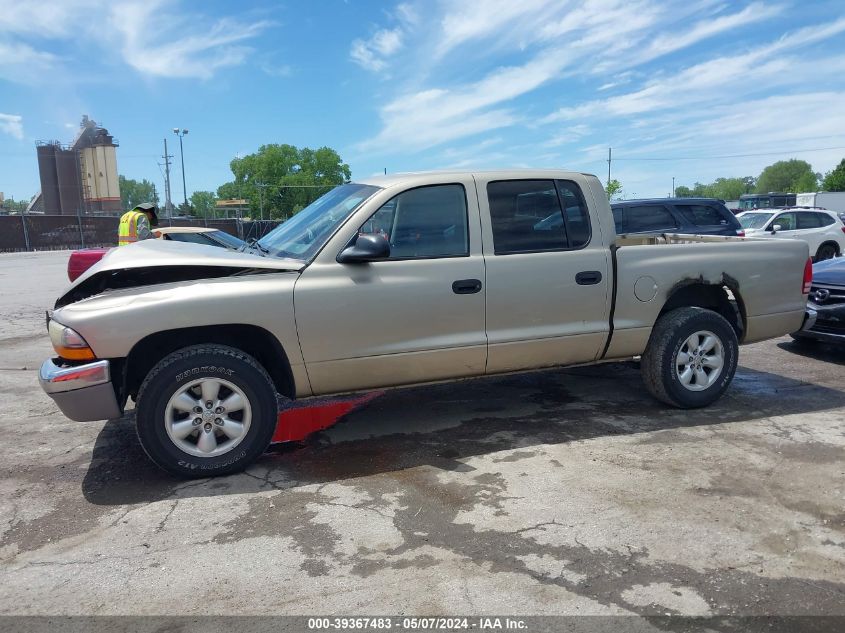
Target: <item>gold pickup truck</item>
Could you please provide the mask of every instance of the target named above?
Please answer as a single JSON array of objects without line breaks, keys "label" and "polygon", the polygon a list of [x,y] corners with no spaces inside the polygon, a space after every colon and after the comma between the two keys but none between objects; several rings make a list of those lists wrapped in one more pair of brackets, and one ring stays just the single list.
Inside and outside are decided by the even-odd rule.
[{"label": "gold pickup truck", "polygon": [[46,361],[39,372],[42,386],[68,417],[79,421],[119,418],[129,397],[136,402],[136,427],[141,444],[154,462],[171,473],[191,478],[242,470],[268,447],[277,421],[280,400],[640,357],[644,382],[654,397],[675,408],[704,407],[728,389],[737,365],[738,345],[783,335],[801,328],[811,276],[807,244],[797,241],[685,235],[619,236],[601,183],[593,175],[555,170],[509,170],[484,172],[432,172],[368,178],[338,186],[242,252],[152,240],[116,249],[74,282],[56,304],[47,324],[57,357]]}]

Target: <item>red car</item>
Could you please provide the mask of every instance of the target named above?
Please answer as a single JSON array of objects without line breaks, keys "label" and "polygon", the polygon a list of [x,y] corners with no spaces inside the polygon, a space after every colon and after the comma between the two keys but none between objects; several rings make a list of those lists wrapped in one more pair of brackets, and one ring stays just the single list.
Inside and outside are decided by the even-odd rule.
[{"label": "red car", "polygon": [[[238,238],[219,230],[202,227],[160,227],[153,230],[157,239],[209,245],[235,250],[241,248],[244,242]],[[67,274],[70,281],[74,281],[91,267],[102,259],[111,248],[91,248],[73,251],[68,262]]]}]

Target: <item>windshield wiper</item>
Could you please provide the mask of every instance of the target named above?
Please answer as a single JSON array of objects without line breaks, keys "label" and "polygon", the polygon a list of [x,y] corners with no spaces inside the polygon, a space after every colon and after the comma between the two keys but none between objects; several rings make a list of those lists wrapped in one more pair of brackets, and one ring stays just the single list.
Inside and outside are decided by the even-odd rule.
[{"label": "windshield wiper", "polygon": [[244,246],[239,249],[242,253],[242,250],[247,247],[251,249],[258,249],[261,256],[264,257],[270,253],[269,249],[259,244],[257,238],[250,238],[245,242]]}]

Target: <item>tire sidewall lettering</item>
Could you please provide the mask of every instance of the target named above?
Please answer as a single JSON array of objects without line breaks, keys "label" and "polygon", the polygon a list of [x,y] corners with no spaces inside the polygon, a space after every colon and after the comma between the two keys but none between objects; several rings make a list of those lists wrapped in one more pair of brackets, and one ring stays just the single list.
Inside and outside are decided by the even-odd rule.
[{"label": "tire sidewall lettering", "polygon": [[225,376],[230,377],[235,375],[235,370],[229,368],[212,365],[206,366],[199,366],[183,371],[176,375],[175,380],[178,384],[188,379],[201,376],[208,377],[215,375]]}]

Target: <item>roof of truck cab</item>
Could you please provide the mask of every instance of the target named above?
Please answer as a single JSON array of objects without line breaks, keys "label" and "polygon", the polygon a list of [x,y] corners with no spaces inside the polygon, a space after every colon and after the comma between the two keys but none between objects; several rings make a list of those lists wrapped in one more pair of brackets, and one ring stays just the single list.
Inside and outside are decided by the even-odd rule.
[{"label": "roof of truck cab", "polygon": [[667,203],[674,204],[690,204],[713,203],[725,204],[723,199],[702,197],[670,197],[666,198],[649,198],[639,199],[617,200],[611,201],[611,206],[633,205],[654,204],[663,204]]},{"label": "roof of truck cab", "polygon": [[502,169],[498,170],[444,170],[398,173],[385,175],[378,174],[367,177],[353,179],[355,183],[372,185],[384,188],[400,185],[428,184],[432,178],[438,178],[446,176],[481,176],[507,179],[560,178],[572,177],[576,175],[587,176],[593,176],[593,174],[561,169]]}]

